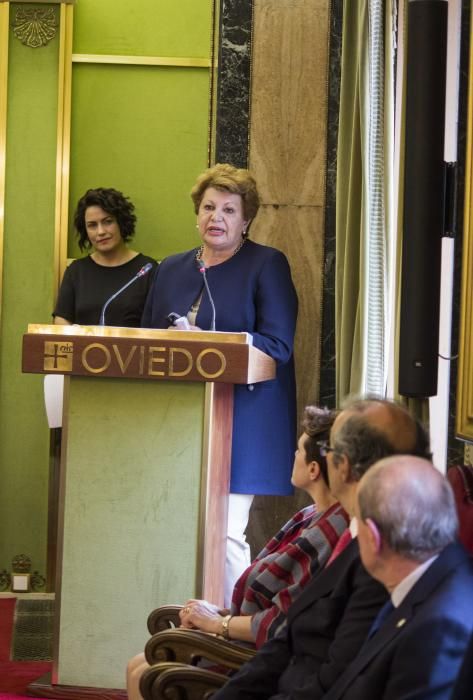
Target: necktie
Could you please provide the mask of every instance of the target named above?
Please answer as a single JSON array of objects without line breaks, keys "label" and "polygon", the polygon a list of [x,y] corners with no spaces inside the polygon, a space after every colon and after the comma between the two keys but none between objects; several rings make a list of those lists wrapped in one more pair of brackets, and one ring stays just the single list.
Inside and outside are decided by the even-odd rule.
[{"label": "necktie", "polygon": [[391,612],[395,609],[390,598],[383,606],[379,611],[373,622],[373,623],[369,631],[367,639],[371,639],[371,638],[379,629],[382,625],[385,620]]},{"label": "necktie", "polygon": [[348,545],[352,541],[352,536],[348,527],[342,534],[336,544],[333,550],[331,555],[328,560],[326,566],[329,566],[337,557]]}]

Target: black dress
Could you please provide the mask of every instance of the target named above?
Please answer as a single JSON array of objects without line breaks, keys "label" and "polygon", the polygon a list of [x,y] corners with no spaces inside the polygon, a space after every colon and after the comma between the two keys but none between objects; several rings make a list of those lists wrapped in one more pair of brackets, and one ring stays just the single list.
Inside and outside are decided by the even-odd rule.
[{"label": "black dress", "polygon": [[105,316],[105,324],[110,326],[139,327],[145,301],[155,273],[156,262],[151,258],[140,253],[131,260],[119,266],[108,267],[95,263],[90,256],[73,261],[65,271],[53,315],[62,317],[71,323],[86,325],[98,325],[103,305],[111,296],[134,277],[145,264],[152,263],[154,268],[147,274],[137,279],[108,306]]}]

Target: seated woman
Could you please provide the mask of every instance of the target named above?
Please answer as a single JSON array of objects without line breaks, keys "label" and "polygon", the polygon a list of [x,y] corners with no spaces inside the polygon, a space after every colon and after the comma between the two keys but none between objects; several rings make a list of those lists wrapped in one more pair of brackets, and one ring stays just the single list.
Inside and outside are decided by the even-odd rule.
[{"label": "seated woman", "polygon": [[[127,244],[134,235],[136,220],[133,203],[120,192],[111,188],[89,189],[79,201],[74,216],[74,223],[78,236],[79,249],[92,251],[90,255],[72,262],[65,271],[54,312],[55,324],[67,325],[72,324],[99,325],[102,309],[111,296],[129,282],[143,269],[142,274],[125,290],[112,301],[106,312],[105,325],[128,327],[139,327],[144,306],[151,283],[156,262],[151,258],[129,248]],[[147,264],[151,264],[146,273],[144,269]]]},{"label": "seated woman", "polygon": [[[180,613],[181,626],[220,635],[227,639],[253,643],[258,648],[274,635],[284,620],[288,607],[298,596],[314,574],[326,565],[340,536],[348,526],[348,516],[339,503],[333,498],[328,487],[326,458],[321,455],[318,443],[329,439],[329,433],[336,414],[310,405],[305,410],[302,426],[303,430],[295,456],[291,482],[310,496],[314,503],[295,514],[270,541],[236,583],[233,594],[231,610],[226,610],[206,601],[190,599]],[[148,666],[143,653],[129,661],[127,672],[127,687],[129,700],[141,698],[139,691],[139,679]]]}]

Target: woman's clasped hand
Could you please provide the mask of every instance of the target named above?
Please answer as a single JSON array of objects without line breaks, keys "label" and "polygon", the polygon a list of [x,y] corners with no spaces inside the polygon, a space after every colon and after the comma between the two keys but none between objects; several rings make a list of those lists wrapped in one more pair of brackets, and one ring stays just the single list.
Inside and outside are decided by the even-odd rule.
[{"label": "woman's clasped hand", "polygon": [[179,615],[182,627],[190,629],[199,629],[206,632],[214,634],[221,634],[222,628],[222,622],[223,616],[228,614],[229,610],[223,610],[217,606],[204,600],[190,599],[186,603],[184,607],[180,610]]}]

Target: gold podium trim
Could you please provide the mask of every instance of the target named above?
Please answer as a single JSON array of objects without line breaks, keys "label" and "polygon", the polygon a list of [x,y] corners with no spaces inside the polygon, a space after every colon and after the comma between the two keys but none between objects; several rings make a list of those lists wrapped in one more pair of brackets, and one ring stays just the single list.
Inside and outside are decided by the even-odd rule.
[{"label": "gold podium trim", "polygon": [[211,337],[217,342],[245,344],[250,344],[251,334],[244,332],[238,333],[211,331],[160,330],[144,328],[138,328],[103,326],[69,325],[41,324],[28,324],[28,334],[37,334],[65,335],[78,336],[88,335],[93,336],[131,338],[155,338],[171,340],[177,338],[181,341],[208,341]]},{"label": "gold podium trim", "polygon": [[275,375],[275,360],[250,344],[251,336],[246,333],[228,333],[216,332],[142,329],[89,326],[63,326],[31,324],[23,338],[23,356],[22,371],[26,373],[49,374],[63,374],[67,376],[100,376],[106,378],[216,382],[232,384],[251,384],[272,379]]}]

